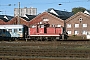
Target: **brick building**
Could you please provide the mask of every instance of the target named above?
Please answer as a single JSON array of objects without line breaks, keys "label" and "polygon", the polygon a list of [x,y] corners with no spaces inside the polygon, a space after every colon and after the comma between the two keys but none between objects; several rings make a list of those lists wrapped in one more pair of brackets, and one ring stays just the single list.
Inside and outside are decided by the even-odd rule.
[{"label": "brick building", "polygon": [[65,21],[66,25],[66,31],[67,31],[69,36],[76,35],[80,36],[81,35],[86,35],[90,34],[90,16],[89,15],[82,12],[79,12],[69,18]]}]

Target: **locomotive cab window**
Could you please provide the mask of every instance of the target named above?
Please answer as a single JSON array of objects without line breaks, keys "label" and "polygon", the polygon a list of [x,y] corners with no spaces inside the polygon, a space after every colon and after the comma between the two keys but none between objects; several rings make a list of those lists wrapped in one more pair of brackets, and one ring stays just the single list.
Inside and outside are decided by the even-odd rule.
[{"label": "locomotive cab window", "polygon": [[55,27],[54,23],[52,26],[53,27]]},{"label": "locomotive cab window", "polygon": [[40,28],[44,28],[44,25],[40,25]]}]

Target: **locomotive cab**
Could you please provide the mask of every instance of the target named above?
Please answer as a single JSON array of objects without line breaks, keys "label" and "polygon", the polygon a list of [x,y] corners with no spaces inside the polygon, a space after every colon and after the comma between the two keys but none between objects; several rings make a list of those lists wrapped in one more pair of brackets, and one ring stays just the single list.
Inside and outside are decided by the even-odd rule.
[{"label": "locomotive cab", "polygon": [[37,27],[37,33],[47,33],[47,27],[49,27],[49,24],[38,24]]}]

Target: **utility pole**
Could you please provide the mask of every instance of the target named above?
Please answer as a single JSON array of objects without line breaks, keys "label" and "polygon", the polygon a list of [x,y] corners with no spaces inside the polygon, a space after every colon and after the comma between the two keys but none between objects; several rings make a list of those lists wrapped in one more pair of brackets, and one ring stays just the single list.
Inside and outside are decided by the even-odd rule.
[{"label": "utility pole", "polygon": [[[63,41],[65,39],[66,29],[66,24],[64,19],[64,29],[62,37]],[[61,5],[63,4],[59,4],[57,5]]]},{"label": "utility pole", "polygon": [[20,1],[18,4],[18,26],[20,23]]}]

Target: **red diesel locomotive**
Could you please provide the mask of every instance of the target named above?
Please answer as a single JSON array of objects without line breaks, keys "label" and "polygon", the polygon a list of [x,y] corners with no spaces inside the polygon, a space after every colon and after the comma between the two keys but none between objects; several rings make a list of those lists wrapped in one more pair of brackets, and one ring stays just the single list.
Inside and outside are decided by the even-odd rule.
[{"label": "red diesel locomotive", "polygon": [[49,24],[40,24],[34,27],[30,28],[28,28],[28,30],[29,38],[33,40],[59,40],[63,37],[61,37],[63,33],[63,27],[49,27]]}]

